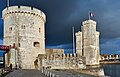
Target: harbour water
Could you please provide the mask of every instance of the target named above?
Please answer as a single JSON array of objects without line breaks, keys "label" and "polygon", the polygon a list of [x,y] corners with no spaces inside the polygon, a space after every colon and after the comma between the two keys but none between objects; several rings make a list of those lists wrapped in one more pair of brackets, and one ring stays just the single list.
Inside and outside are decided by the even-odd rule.
[{"label": "harbour water", "polygon": [[104,65],[101,66],[104,68],[105,75],[112,77],[120,77],[120,64],[106,64]]}]

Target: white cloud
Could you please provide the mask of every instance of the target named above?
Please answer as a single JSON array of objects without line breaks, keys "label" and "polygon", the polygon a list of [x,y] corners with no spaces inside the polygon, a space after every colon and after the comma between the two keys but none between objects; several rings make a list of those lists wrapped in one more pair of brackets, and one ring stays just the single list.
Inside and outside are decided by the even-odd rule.
[{"label": "white cloud", "polygon": [[65,44],[55,45],[51,46],[53,45],[49,46],[46,46],[46,48],[63,48],[64,49],[71,48],[72,44],[71,43],[67,43],[69,44]]}]

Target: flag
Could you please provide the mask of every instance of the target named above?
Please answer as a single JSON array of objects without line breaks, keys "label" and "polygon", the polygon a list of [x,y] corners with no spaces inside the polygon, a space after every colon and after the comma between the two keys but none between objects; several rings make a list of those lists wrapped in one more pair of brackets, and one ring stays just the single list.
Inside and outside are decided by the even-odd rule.
[{"label": "flag", "polygon": [[88,15],[89,17],[89,21],[91,17],[94,17],[94,14],[93,13],[89,11]]},{"label": "flag", "polygon": [[94,17],[94,14],[90,12],[90,16],[93,17]]}]

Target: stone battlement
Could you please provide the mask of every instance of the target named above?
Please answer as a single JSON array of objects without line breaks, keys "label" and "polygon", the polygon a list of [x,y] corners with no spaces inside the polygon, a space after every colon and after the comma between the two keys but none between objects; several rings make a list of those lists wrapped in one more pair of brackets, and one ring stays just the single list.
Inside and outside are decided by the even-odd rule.
[{"label": "stone battlement", "polygon": [[100,35],[100,32],[96,31],[96,34],[99,35]]},{"label": "stone battlement", "polygon": [[90,19],[91,20],[87,20],[82,23],[84,25],[86,25],[90,23],[90,22],[95,25],[96,25],[96,22],[95,21]]},{"label": "stone battlement", "polygon": [[24,6],[11,6],[7,8],[5,8],[2,12],[2,17],[3,19],[8,16],[14,14],[25,15],[36,16],[40,17],[45,21],[46,21],[46,17],[44,13],[40,10],[32,7]]},{"label": "stone battlement", "polygon": [[44,55],[41,54],[41,56],[40,54],[38,58],[39,60],[42,65],[40,65],[40,69],[42,67],[51,67],[51,69],[78,69],[79,68],[84,69],[85,67],[85,57],[81,56],[78,54],[54,54],[46,55],[48,54]]},{"label": "stone battlement", "polygon": [[79,31],[74,35],[78,36],[82,34],[83,33]]}]

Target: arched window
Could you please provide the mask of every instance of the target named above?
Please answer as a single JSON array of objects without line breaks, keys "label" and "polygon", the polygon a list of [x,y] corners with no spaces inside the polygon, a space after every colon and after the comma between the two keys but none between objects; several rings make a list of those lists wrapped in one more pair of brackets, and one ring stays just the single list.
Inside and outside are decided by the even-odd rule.
[{"label": "arched window", "polygon": [[41,28],[39,28],[39,34],[41,32]]},{"label": "arched window", "polygon": [[25,29],[25,25],[23,25],[22,24],[21,29]]},{"label": "arched window", "polygon": [[9,31],[12,32],[12,27],[11,28],[10,26]]},{"label": "arched window", "polygon": [[14,44],[13,42],[13,48],[17,47],[16,46],[15,42]]},{"label": "arched window", "polygon": [[19,46],[20,48],[20,44],[19,42]]},{"label": "arched window", "polygon": [[25,30],[25,26],[24,24],[24,28]]}]

